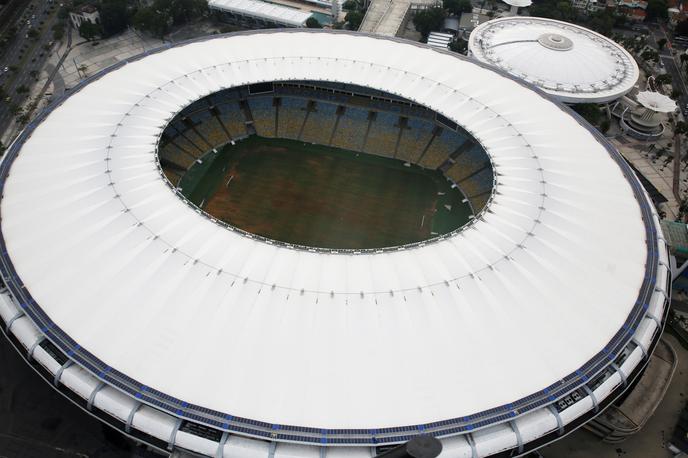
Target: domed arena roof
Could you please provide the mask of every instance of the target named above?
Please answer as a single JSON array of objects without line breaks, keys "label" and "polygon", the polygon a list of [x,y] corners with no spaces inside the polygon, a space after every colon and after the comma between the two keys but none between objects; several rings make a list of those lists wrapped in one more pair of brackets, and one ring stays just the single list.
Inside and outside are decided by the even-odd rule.
[{"label": "domed arena roof", "polygon": [[505,17],[486,22],[475,28],[470,36],[468,47],[470,55],[479,60],[502,69],[539,87],[559,100],[569,103],[585,103],[604,102],[616,99],[630,91],[637,82],[639,72],[636,62],[623,47],[606,37],[590,30],[573,24],[549,19],[533,17]]},{"label": "domed arena roof", "polygon": [[[426,432],[441,437],[450,456],[483,456],[509,449],[523,453],[535,439],[562,434],[567,425],[609,403],[639,373],[661,330],[669,271],[657,216],[636,177],[612,146],[572,111],[503,71],[416,43],[359,34],[296,30],[258,31],[201,39],[160,49],[119,64],[87,80],[33,121],[11,146],[0,165],[2,276],[13,296],[0,300],[0,315],[24,347],[79,398],[153,439],[212,455],[258,437],[251,447],[277,446],[277,456],[317,456],[311,449],[280,455],[291,443],[332,449],[327,456],[370,456],[374,445],[397,443]],[[462,126],[488,152],[495,174],[494,192],[483,210],[462,229],[424,243],[371,251],[307,249],[257,237],[226,227],[184,200],[162,174],[157,156],[158,139],[169,120],[192,102],[226,88],[262,82],[307,80],[352,84],[390,93],[431,109]],[[219,432],[213,440],[178,432],[183,420]],[[40,341],[55,347],[44,356]],[[576,44],[576,33],[561,29]]]}]

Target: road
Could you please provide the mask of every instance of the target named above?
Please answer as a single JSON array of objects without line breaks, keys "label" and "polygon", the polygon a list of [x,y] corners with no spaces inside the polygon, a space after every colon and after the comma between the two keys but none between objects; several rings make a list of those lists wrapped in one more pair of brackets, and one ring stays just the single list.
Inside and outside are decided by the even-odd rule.
[{"label": "road", "polygon": [[[18,31],[15,38],[9,45],[7,50],[0,60],[0,85],[4,88],[5,98],[0,105],[0,133],[5,132],[11,123],[14,116],[12,111],[14,107],[22,107],[27,101],[29,94],[18,94],[17,89],[23,86],[30,88],[37,80],[30,75],[32,71],[40,72],[48,58],[50,53],[46,48],[53,40],[52,26],[58,22],[57,13],[58,7],[54,6],[51,11],[47,2],[37,0],[33,0],[26,7],[17,24]],[[40,27],[40,35],[35,38],[27,38],[27,34],[31,28]],[[4,73],[4,67],[17,66],[16,72],[9,71]],[[45,22],[42,26],[38,25],[41,21]],[[23,48],[23,56],[19,57]],[[27,20],[31,22],[31,25],[27,24]]]}]

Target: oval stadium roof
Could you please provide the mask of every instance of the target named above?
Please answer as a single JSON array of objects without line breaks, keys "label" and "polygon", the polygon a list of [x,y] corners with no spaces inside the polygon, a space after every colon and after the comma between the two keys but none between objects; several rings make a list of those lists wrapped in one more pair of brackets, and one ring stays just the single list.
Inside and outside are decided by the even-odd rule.
[{"label": "oval stadium roof", "polygon": [[[525,83],[488,66],[422,45],[360,34],[292,30],[258,31],[198,40],[149,53],[93,77],[33,122],[10,148],[1,165],[2,272],[19,305],[39,331],[95,379],[162,412],[242,435],[321,445],[370,445],[397,441],[422,432],[451,437],[511,420],[503,447],[534,439],[575,418],[573,409],[556,414],[541,410],[595,378],[629,347],[633,352],[620,367],[628,376],[644,357],[665,305],[656,288],[668,279],[656,214],[632,172],[606,140],[572,112]],[[225,88],[260,82],[289,80],[334,81],[386,91],[428,107],[460,124],[480,142],[492,159],[497,183],[488,206],[462,231],[419,246],[373,252],[310,251],[254,238],[220,225],[182,200],[163,176],[156,157],[156,144],[168,121],[191,102]],[[593,401],[583,390],[576,416],[591,410],[623,380],[615,372]],[[530,413],[535,425],[523,436],[512,431]]]},{"label": "oval stadium roof", "polygon": [[636,62],[619,44],[591,30],[572,24],[549,19],[530,17],[507,17],[486,22],[475,28],[470,36],[468,46],[470,55],[479,60],[502,69],[539,87],[562,101],[570,103],[600,103],[616,99],[630,91],[637,82],[639,72]]}]

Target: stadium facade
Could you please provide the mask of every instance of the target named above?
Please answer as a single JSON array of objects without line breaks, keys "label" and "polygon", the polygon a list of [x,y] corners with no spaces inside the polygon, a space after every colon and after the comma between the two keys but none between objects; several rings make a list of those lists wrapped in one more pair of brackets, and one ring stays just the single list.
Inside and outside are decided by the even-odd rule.
[{"label": "stadium facade", "polygon": [[[294,30],[249,32],[170,45],[122,63],[90,78],[38,116],[11,145],[0,164],[1,206],[0,269],[5,286],[0,301],[3,331],[34,369],[61,393],[99,419],[160,450],[180,449],[214,457],[372,457],[380,448],[424,433],[440,437],[447,457],[515,456],[553,441],[591,419],[633,385],[662,334],[671,282],[667,251],[656,212],[637,178],[616,150],[580,117],[536,88],[495,68],[419,44],[360,34]],[[338,84],[378,91],[434,112],[439,128],[464,132],[489,155],[493,177],[490,193],[469,223],[455,231],[418,244],[374,250],[322,250],[263,239],[223,224],[186,202],[166,173],[157,152],[165,129],[184,108],[221,91],[276,82]],[[257,123],[245,114],[252,102],[239,100],[247,131]]]},{"label": "stadium facade", "polygon": [[639,69],[634,59],[623,47],[612,40],[589,29],[573,24],[546,18],[513,16],[491,20],[480,25],[471,32],[468,44],[468,52],[470,56],[501,69],[538,87],[559,100],[569,104],[586,103],[604,103],[619,99],[634,87],[639,77]]}]

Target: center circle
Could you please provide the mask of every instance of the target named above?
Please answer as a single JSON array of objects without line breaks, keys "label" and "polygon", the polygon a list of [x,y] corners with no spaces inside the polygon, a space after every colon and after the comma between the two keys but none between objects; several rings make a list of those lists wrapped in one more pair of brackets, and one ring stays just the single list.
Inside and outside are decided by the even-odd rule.
[{"label": "center circle", "polygon": [[226,89],[209,95],[188,105],[167,124],[158,146],[158,160],[167,179],[187,201],[199,208],[216,221],[246,233],[286,244],[318,249],[380,250],[424,242],[461,230],[479,215],[493,194],[494,171],[489,157],[480,144],[459,125],[430,109],[394,95],[354,85],[307,81],[262,83]]},{"label": "center circle", "polygon": [[554,33],[547,33],[540,35],[537,39],[538,43],[547,48],[552,50],[561,51],[567,51],[573,49],[573,41],[570,39],[562,35]]}]

